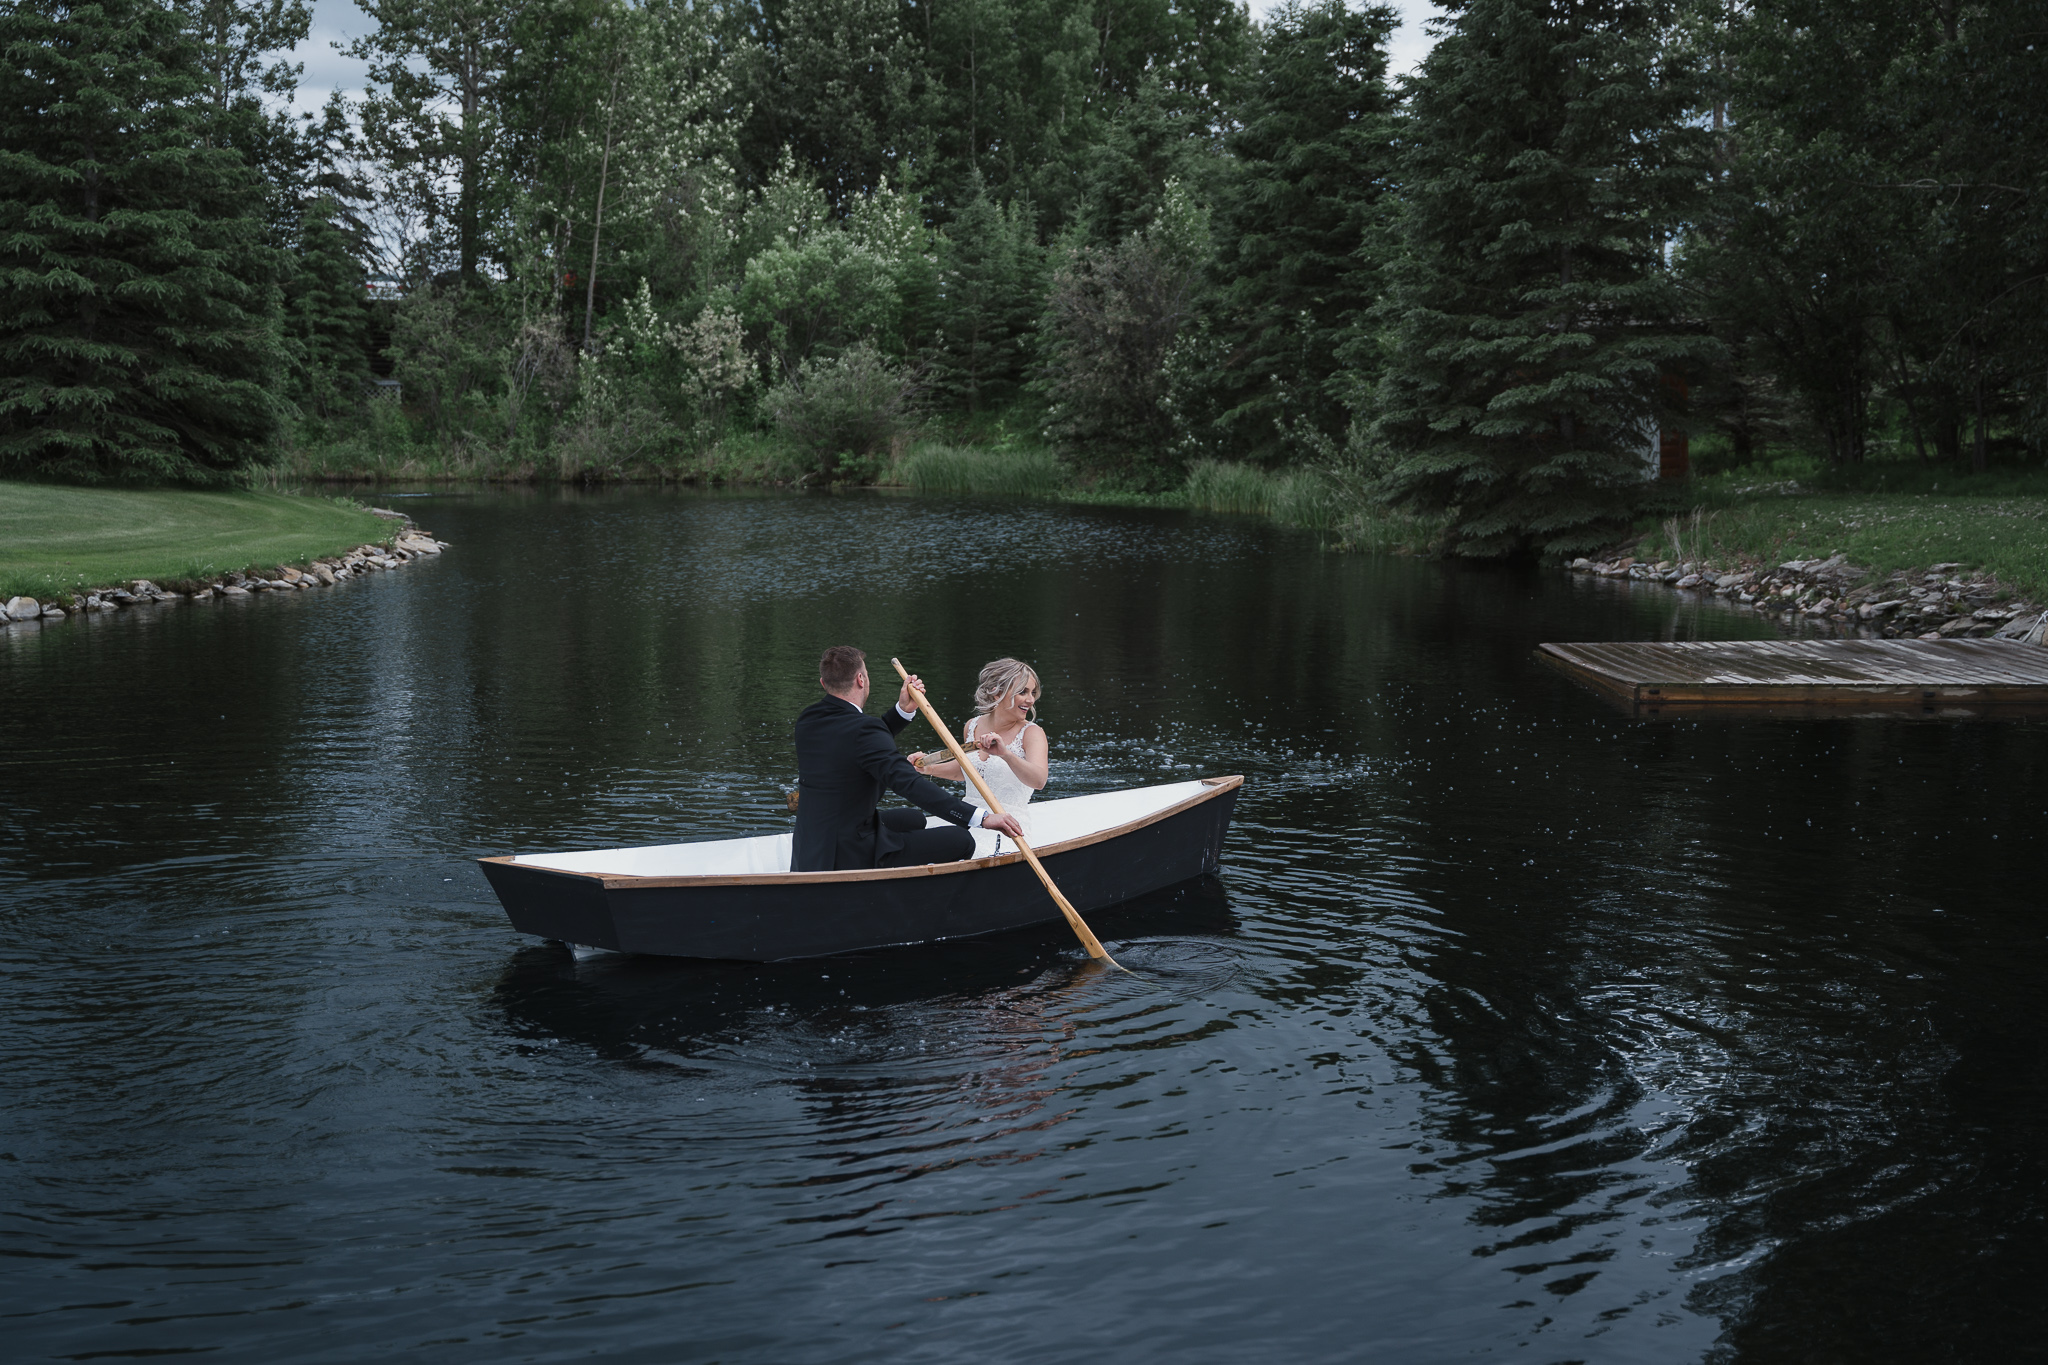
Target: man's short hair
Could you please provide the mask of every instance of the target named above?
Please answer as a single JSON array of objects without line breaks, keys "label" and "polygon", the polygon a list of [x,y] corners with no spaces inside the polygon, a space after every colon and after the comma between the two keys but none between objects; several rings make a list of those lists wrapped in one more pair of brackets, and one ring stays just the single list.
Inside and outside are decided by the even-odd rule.
[{"label": "man's short hair", "polygon": [[820,663],[820,681],[826,692],[843,693],[852,688],[858,675],[865,667],[865,653],[856,647],[841,645],[825,650]]}]

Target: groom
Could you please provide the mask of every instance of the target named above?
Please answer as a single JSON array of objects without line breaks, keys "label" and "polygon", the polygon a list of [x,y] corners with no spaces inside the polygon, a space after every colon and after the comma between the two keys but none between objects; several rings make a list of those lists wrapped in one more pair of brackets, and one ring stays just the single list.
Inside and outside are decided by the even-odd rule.
[{"label": "groom", "polygon": [[[1016,837],[1021,828],[1013,816],[993,814],[956,798],[919,773],[896,748],[895,736],[917,716],[912,688],[923,691],[922,682],[913,677],[900,691],[895,708],[883,719],[863,713],[871,686],[862,650],[836,645],[823,653],[819,681],[826,695],[802,712],[794,725],[800,787],[791,870],[797,872],[899,867],[971,858],[974,842],[966,827],[984,827]],[[885,787],[923,809],[876,810]],[[952,827],[925,829],[924,810],[952,823]]]}]

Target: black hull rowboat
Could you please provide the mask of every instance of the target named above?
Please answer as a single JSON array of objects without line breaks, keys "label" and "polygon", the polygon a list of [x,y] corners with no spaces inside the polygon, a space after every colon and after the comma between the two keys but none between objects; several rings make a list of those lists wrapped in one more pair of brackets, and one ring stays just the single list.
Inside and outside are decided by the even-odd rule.
[{"label": "black hull rowboat", "polygon": [[[790,835],[620,849],[483,858],[479,864],[517,930],[578,945],[629,953],[769,962],[964,937],[1061,920],[1060,912],[1012,842],[978,830],[976,859],[896,869],[789,873]],[[1081,915],[1215,871],[1242,778],[1232,775],[1031,804],[1033,845],[1047,870]]]}]

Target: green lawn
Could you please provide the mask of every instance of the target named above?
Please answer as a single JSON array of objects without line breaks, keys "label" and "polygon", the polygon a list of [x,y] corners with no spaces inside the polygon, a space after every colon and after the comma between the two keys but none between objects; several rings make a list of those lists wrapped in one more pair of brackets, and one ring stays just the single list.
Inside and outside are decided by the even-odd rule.
[{"label": "green lawn", "polygon": [[1679,552],[1673,552],[1665,523],[1644,540],[1645,550],[1659,558],[1703,559],[1720,564],[1746,559],[1775,563],[1841,553],[1851,562],[1883,573],[1951,562],[1995,574],[2006,586],[2031,595],[2048,594],[2048,496],[1865,492],[1731,492],[1708,498],[1697,523],[1691,515],[1679,519]]},{"label": "green lawn", "polygon": [[163,584],[210,578],[249,567],[300,563],[391,536],[392,524],[340,499],[239,491],[142,490],[85,488],[0,481],[0,598],[20,594],[48,600],[63,592],[149,579]]}]

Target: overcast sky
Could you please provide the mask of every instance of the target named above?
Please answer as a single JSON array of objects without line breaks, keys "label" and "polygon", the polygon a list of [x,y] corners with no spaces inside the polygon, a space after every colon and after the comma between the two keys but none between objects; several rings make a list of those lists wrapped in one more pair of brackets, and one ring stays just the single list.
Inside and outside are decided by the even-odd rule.
[{"label": "overcast sky", "polygon": [[[373,24],[352,0],[314,0],[310,38],[296,50],[296,58],[305,64],[297,104],[304,110],[318,110],[332,90],[340,89],[355,98],[364,83],[363,64],[336,52],[332,44],[364,36]],[[1429,48],[1429,39],[1422,27],[1423,21],[1441,12],[1426,0],[1394,0],[1394,7],[1404,18],[1390,45],[1391,69],[1396,75],[1410,72]],[[1260,14],[1273,7],[1270,0],[1252,0],[1253,13]]]}]

